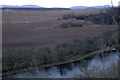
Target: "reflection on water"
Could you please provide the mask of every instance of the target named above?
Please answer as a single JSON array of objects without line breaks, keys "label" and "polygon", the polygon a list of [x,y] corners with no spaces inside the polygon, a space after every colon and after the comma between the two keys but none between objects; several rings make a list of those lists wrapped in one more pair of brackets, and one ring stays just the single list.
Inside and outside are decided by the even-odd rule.
[{"label": "reflection on water", "polygon": [[[84,62],[87,60],[82,60],[75,62],[73,62],[69,64],[59,66],[55,66],[48,68],[43,69],[34,71],[35,72],[29,72],[19,73],[8,77],[21,78],[71,78],[75,77],[86,76],[86,73],[90,71],[93,72],[95,72],[103,70],[103,67],[105,71],[106,70],[114,65],[114,66],[118,66],[118,52],[112,52],[114,53],[110,53],[110,54],[105,56],[104,59],[98,55],[96,55],[91,59],[87,62]],[[93,76],[93,77],[96,75],[87,75],[89,76]],[[104,61],[104,65],[103,63]]]}]

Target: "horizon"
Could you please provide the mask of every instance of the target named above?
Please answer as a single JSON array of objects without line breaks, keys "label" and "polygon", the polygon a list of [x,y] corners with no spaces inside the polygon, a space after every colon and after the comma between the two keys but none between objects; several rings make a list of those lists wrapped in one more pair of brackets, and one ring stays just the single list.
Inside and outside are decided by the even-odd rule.
[{"label": "horizon", "polygon": [[[44,0],[38,0],[40,1],[36,0],[32,1],[34,0],[29,1],[31,0],[27,1],[27,0],[26,1],[22,0],[21,1],[17,0],[13,0],[12,2],[8,0],[4,0],[0,2],[0,5],[17,6],[30,5],[34,5],[47,8],[52,8],[56,7],[61,8],[70,8],[76,6],[85,6],[89,7],[94,6],[98,6],[111,5],[111,0],[99,0],[101,1],[95,0],[90,1],[88,0],[83,0],[85,1],[77,0],[68,0],[70,1],[64,0],[46,0],[42,1]],[[119,0],[112,0],[113,4],[113,6],[118,6],[118,4]]]}]

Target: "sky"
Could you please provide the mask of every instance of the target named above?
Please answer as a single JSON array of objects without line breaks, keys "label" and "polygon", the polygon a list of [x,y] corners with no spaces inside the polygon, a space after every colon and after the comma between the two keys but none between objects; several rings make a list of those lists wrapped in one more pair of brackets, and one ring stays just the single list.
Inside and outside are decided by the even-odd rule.
[{"label": "sky", "polygon": [[[0,0],[0,5],[20,5],[18,6],[25,5],[37,5],[43,7],[49,7],[47,8],[56,7],[67,8],[75,6],[98,6],[107,5],[111,5],[111,0]],[[112,0],[114,6],[118,6],[118,3],[120,0]]]}]

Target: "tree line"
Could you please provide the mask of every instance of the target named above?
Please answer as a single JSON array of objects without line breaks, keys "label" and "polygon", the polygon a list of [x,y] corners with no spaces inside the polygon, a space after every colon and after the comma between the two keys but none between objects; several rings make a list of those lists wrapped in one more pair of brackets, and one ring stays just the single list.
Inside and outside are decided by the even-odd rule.
[{"label": "tree line", "polygon": [[63,19],[72,19],[73,18],[78,20],[82,20],[89,21],[95,24],[104,25],[112,25],[118,23],[119,25],[120,21],[119,23],[120,19],[119,11],[120,13],[120,8],[119,7],[117,8],[108,8],[105,12],[101,12],[98,14],[96,14],[92,15],[94,14],[86,15],[75,15],[72,13],[70,13],[63,15]]}]

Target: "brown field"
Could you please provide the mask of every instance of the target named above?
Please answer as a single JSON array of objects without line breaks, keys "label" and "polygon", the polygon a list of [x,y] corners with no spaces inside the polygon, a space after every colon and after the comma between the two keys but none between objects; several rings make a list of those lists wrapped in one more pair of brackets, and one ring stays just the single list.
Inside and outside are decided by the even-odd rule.
[{"label": "brown field", "polygon": [[4,11],[2,12],[3,20],[2,18],[3,24],[13,23],[12,24],[20,23],[31,22],[40,22],[51,21],[55,21],[59,18],[63,18],[61,17],[65,14],[72,13],[76,15],[88,15],[98,13],[101,11],[99,9],[95,9],[97,10],[93,9],[92,10],[90,9],[86,10],[69,10],[65,11],[67,10],[63,11],[65,10],[61,11]]},{"label": "brown field", "polygon": [[69,43],[73,41],[74,40],[78,39],[82,39],[86,37],[91,37],[98,36],[103,32],[107,30],[117,29],[116,28],[116,26],[112,25],[111,26],[107,25],[101,26],[103,25],[93,25],[76,28],[53,28],[53,26],[55,26],[59,24],[61,24],[65,22],[75,22],[80,23],[84,21],[72,19],[66,20],[58,20],[58,18],[62,18],[62,17],[64,14],[73,13],[76,15],[88,15],[92,14],[99,13],[99,10],[91,11],[91,13],[88,9],[88,11],[82,10],[73,10],[71,11],[33,11],[35,12],[31,11],[4,11],[3,14],[3,48],[8,48],[12,47],[17,48],[21,48],[38,47],[48,47],[53,48],[57,45],[64,43]]}]

